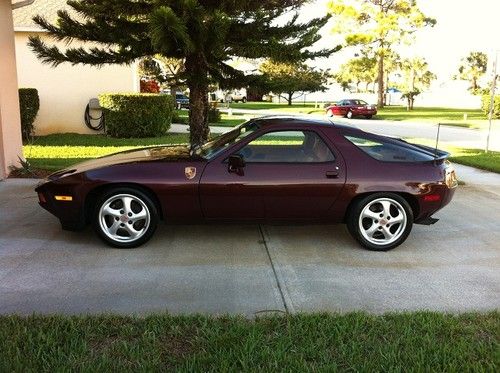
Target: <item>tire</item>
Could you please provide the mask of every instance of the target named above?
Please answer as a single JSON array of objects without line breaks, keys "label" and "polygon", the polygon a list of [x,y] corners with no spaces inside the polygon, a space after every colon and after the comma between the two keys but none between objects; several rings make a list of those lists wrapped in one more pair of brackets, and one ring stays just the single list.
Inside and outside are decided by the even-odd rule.
[{"label": "tire", "polygon": [[[145,243],[151,238],[155,231],[159,220],[159,216],[157,207],[149,195],[137,189],[128,187],[121,187],[108,190],[98,198],[92,218],[92,224],[97,234],[104,242],[113,247],[120,248],[135,248]],[[133,235],[138,235],[134,239]]]},{"label": "tire", "polygon": [[372,115],[366,115],[365,118],[367,119],[371,119],[372,117]]},{"label": "tire", "polygon": [[350,119],[353,117],[353,114],[350,110],[349,112],[347,112],[346,116],[349,120]]},{"label": "tire", "polygon": [[242,103],[246,103],[247,102],[247,98],[245,97],[243,97],[241,101]]},{"label": "tire", "polygon": [[334,114],[333,110],[329,109],[328,111],[327,109],[327,116],[329,117],[333,117],[334,115]]},{"label": "tire", "polygon": [[413,223],[413,212],[410,206],[406,200],[397,194],[384,192],[372,194],[357,201],[349,207],[347,219],[347,226],[350,233],[362,246],[371,251],[388,251],[402,244],[407,238],[411,231]]}]

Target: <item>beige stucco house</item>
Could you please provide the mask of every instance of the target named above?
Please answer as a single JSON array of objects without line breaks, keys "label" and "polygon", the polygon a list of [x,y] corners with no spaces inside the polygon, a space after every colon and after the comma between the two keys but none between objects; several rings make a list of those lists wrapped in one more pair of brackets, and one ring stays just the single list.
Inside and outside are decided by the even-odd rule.
[{"label": "beige stucco house", "polygon": [[19,104],[17,89],[17,78],[15,54],[14,32],[13,28],[12,11],[13,8],[27,5],[32,1],[22,1],[0,0],[0,181],[9,175],[9,167],[19,164],[18,160],[22,155],[22,147],[20,123]]},{"label": "beige stucco house", "polygon": [[[29,35],[39,35],[45,39],[45,35],[32,20],[33,16],[39,14],[51,21],[56,21],[58,9],[69,9],[65,0],[36,0],[32,5],[13,10],[18,81],[19,87],[28,87],[38,89],[40,100],[40,109],[35,124],[36,135],[41,135],[59,132],[96,133],[85,126],[84,119],[84,112],[89,100],[104,92],[137,92],[139,88],[139,82],[136,72],[135,66],[108,65],[100,68],[90,66],[63,64],[56,67],[41,63],[27,45]],[[79,44],[73,41],[72,46]]]}]

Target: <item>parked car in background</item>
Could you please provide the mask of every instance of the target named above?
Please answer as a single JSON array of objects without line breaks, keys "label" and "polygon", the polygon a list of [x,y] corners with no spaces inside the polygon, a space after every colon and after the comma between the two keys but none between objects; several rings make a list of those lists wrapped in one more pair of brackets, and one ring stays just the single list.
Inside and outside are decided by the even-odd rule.
[{"label": "parked car in background", "polygon": [[176,108],[178,109],[185,108],[189,108],[190,102],[189,97],[181,93],[176,93],[176,98],[175,96],[176,102]]},{"label": "parked car in background", "polygon": [[[189,108],[190,102],[189,97],[185,95],[185,94],[181,92],[177,92],[175,95],[175,105],[176,109],[187,108]],[[166,89],[160,91],[160,94],[170,95],[172,94],[170,90]]]},{"label": "parked car in background", "polygon": [[334,124],[326,120],[316,120],[293,117],[265,117],[251,120],[193,150],[187,145],[162,146],[131,150],[74,165],[51,175],[36,187],[40,205],[60,219],[63,228],[75,230],[91,223],[99,236],[110,245],[123,248],[140,246],[151,238],[160,220],[172,223],[228,222],[233,221],[264,223],[346,223],[350,233],[361,245],[371,250],[384,251],[394,248],[406,240],[414,223],[428,225],[436,222],[432,215],[449,203],[453,196],[457,183],[453,168],[446,159],[450,154],[439,150],[365,132],[350,126]]},{"label": "parked car in background", "polygon": [[341,116],[349,118],[360,116],[364,117],[368,119],[372,118],[372,116],[377,114],[377,109],[375,105],[370,105],[363,100],[355,99],[346,99],[338,102],[326,108],[326,112],[328,116]]},{"label": "parked car in background", "polygon": [[241,102],[245,103],[247,101],[246,92],[243,90],[234,90],[236,91],[231,91],[226,94],[225,101],[228,102]]}]

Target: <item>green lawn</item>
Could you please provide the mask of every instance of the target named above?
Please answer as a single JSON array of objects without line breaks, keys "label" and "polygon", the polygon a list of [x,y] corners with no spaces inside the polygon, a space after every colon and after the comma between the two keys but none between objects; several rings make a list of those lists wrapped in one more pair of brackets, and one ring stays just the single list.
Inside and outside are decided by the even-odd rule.
[{"label": "green lawn", "polygon": [[[451,154],[450,161],[493,172],[500,173],[500,152],[490,151],[487,153],[480,149],[467,149],[441,143],[438,147],[450,153]],[[409,142],[434,147],[436,143],[432,140],[416,138],[405,138]]]},{"label": "green lawn", "polygon": [[[233,115],[221,114],[221,121],[219,122],[209,123],[210,126],[229,127],[234,127],[246,121],[250,118],[248,115]],[[177,110],[177,114],[183,122],[182,124],[186,124],[187,126],[188,120],[188,110]]]},{"label": "green lawn", "polygon": [[121,151],[153,145],[189,143],[189,134],[168,134],[164,136],[154,138],[130,139],[118,139],[107,137],[103,135],[85,135],[70,133],[58,134],[36,137],[32,143],[24,145],[23,150],[25,156],[34,168],[46,170],[57,170],[85,160],[110,154]]},{"label": "green lawn", "polygon": [[377,316],[359,312],[346,314],[305,314],[259,318],[251,320],[240,317],[172,316],[164,314],[137,318],[108,315],[63,317],[59,316],[0,316],[0,371],[184,371],[350,371],[377,372],[426,371],[498,371],[499,365],[500,312],[472,313],[455,315],[429,312],[402,313]]},{"label": "green lawn", "polygon": [[290,106],[285,103],[254,102],[240,103],[231,103],[229,108],[236,109],[265,110],[270,110],[282,112],[290,112],[304,114],[324,114],[325,112],[322,104],[320,104],[321,107],[315,109],[315,104],[310,102],[302,103],[304,102],[297,101]]},{"label": "green lawn", "polygon": [[474,149],[465,149],[461,148],[459,149],[455,148],[455,150],[451,149],[452,154],[451,161],[454,162],[474,167],[498,173],[500,173],[500,152],[492,152],[486,153],[482,150]]},{"label": "green lawn", "polygon": [[[378,113],[375,119],[379,119],[397,121],[413,121],[439,123],[446,125],[473,128],[484,128],[487,124],[487,118],[481,110],[469,109],[435,108],[426,108],[416,107],[411,111],[407,111],[404,106],[387,106],[378,110]],[[464,120],[464,114],[467,114],[467,120]]]}]

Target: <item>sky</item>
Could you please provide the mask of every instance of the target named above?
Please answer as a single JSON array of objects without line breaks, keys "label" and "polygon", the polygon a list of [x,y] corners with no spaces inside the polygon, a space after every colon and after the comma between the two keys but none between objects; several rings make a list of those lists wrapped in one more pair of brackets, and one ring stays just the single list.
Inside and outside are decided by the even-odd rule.
[{"label": "sky", "polygon": [[[409,48],[405,48],[402,52],[407,58],[413,55],[425,57],[431,69],[441,81],[450,79],[457,71],[461,58],[465,56],[471,51],[482,51],[492,56],[495,50],[499,50],[499,60],[500,58],[500,0],[476,0],[472,1],[460,0],[417,0],[418,5],[425,15],[437,19],[437,24],[432,28],[421,29],[417,32],[415,43]],[[326,61],[318,61],[318,66],[324,68],[329,66],[334,72],[340,64],[353,57],[354,52],[353,48],[346,48],[340,52],[336,53]],[[313,0],[311,4],[306,6],[301,14],[306,17],[318,17],[326,12],[328,0]],[[326,45],[331,44],[335,45],[341,40],[338,36],[332,35],[326,27],[322,32],[323,39],[320,43]],[[494,57],[490,57],[490,69],[492,62]]]}]

